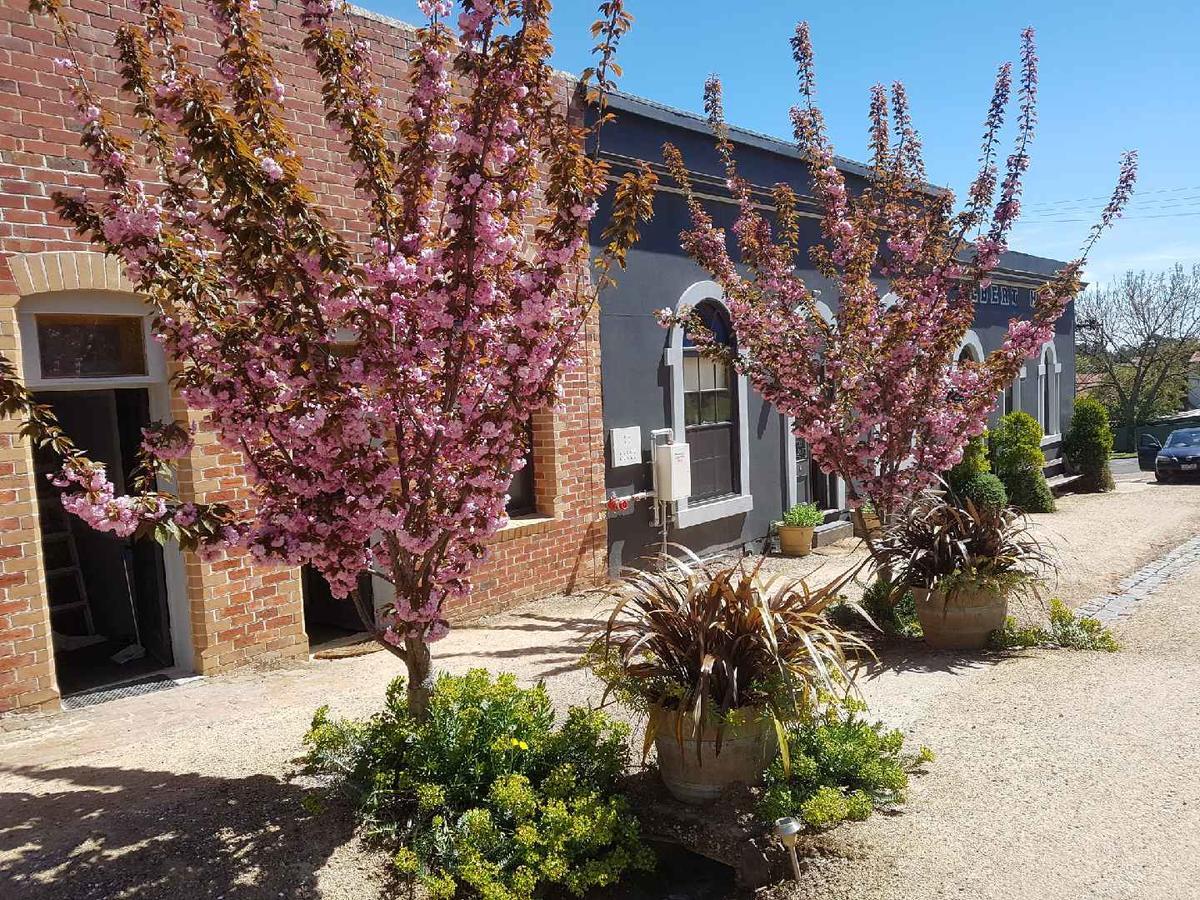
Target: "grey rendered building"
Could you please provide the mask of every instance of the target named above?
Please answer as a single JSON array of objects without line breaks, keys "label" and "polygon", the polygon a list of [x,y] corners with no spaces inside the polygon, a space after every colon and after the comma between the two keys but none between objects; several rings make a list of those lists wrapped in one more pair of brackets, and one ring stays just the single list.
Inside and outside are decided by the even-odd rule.
[{"label": "grey rendered building", "polygon": [[[718,327],[723,323],[722,289],[679,248],[679,233],[690,224],[684,199],[661,165],[663,144],[669,141],[681,149],[698,192],[718,226],[729,227],[736,216],[707,124],[697,116],[626,95],[611,98],[615,121],[604,129],[603,153],[617,175],[645,160],[661,173],[654,218],[629,256],[628,268],[601,298],[601,363],[606,452],[606,487],[609,497],[637,498],[653,490],[651,447],[656,432],[690,444],[692,493],[678,505],[664,537],[702,554],[743,547],[759,549],[783,510],[795,502],[812,500],[825,510],[829,529],[845,519],[845,488],[810,462],[804,444],[791,436],[787,421],[741,378],[699,358],[680,331],[661,328],[654,316],[658,309],[696,306]],[[1074,383],[1074,305],[1060,319],[1055,337],[998,400],[995,416],[1019,408],[1037,417],[1047,435],[1044,446],[1051,473],[1061,467],[1061,434],[1071,414]],[[990,287],[978,298],[976,319],[959,352],[979,358],[1000,344],[1010,318],[1029,314],[1036,289],[1063,264],[1055,260],[1008,252]],[[731,128],[741,172],[757,189],[788,182],[802,198],[811,195],[806,167],[794,145],[751,132]],[[635,563],[659,549],[665,533],[652,501],[635,499],[609,516],[608,533],[611,572]],[[837,315],[836,290],[815,272],[807,272],[806,283],[817,291],[828,315]],[[801,241],[810,246],[821,241],[816,215],[803,220]],[[851,182],[866,175],[865,167],[847,160],[838,160]]]}]

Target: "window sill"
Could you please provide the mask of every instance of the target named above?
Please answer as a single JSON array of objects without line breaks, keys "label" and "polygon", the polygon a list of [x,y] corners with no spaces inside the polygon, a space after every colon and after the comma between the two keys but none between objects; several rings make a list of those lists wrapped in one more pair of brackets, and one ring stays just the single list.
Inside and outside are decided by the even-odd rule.
[{"label": "window sill", "polygon": [[753,495],[743,494],[704,502],[678,511],[677,516],[677,524],[681,529],[703,524],[720,519],[748,513],[753,509]]},{"label": "window sill", "polygon": [[496,533],[496,540],[503,542],[545,532],[557,520],[552,516],[546,516],[534,513],[516,517],[510,519],[507,524]]},{"label": "window sill", "polygon": [[1054,434],[1044,435],[1040,443],[1040,447],[1045,447],[1062,442],[1062,433],[1056,433]]}]

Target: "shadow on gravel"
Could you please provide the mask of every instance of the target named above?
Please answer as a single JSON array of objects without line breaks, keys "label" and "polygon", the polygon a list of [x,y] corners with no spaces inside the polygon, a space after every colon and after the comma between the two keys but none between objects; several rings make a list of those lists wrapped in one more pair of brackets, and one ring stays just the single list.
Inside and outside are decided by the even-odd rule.
[{"label": "shadow on gravel", "polygon": [[890,639],[871,643],[878,660],[865,659],[860,677],[871,680],[885,673],[934,673],[959,674],[992,666],[1012,658],[1013,653],[982,650],[969,652],[945,651],[935,651],[928,648],[919,640]]},{"label": "shadow on gravel", "polygon": [[192,900],[257,900],[261,898],[318,898],[316,875],[335,848],[351,838],[354,829],[348,817],[326,812],[316,824],[302,806],[305,789],[265,775],[229,779],[192,774],[91,767],[5,767],[2,772],[44,782],[64,781],[68,786],[48,785],[45,794],[0,793],[0,895],[6,900],[99,900],[106,898]]}]

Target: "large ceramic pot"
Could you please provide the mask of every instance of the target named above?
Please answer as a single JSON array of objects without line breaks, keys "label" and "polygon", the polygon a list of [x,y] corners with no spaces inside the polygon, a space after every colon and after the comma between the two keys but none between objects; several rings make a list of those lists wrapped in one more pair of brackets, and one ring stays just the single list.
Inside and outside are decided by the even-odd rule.
[{"label": "large ceramic pot", "polygon": [[952,594],[942,590],[912,589],[917,615],[922,627],[926,643],[934,649],[955,650],[971,650],[986,647],[990,632],[1003,627],[1007,612],[1007,595],[1004,591],[968,585],[957,588]]},{"label": "large ceramic pot", "polygon": [[780,524],[778,528],[780,551],[784,556],[801,557],[811,554],[813,545],[814,527],[808,526],[789,526]]},{"label": "large ceramic pot", "polygon": [[717,754],[717,727],[705,727],[698,737],[693,737],[691,716],[684,716],[682,747],[678,735],[677,724],[679,713],[665,709],[659,714],[655,742],[659,767],[664,784],[675,798],[685,803],[697,805],[713,800],[735,783],[754,784],[759,782],[776,755],[778,744],[773,721],[767,713],[747,710],[744,723],[736,725],[727,724],[721,730],[720,752]]}]

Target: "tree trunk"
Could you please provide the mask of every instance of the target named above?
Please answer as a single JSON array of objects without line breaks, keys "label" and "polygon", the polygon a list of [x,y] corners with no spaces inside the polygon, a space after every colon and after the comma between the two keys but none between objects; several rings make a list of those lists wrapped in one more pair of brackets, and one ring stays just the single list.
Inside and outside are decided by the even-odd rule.
[{"label": "tree trunk", "polygon": [[386,639],[384,630],[376,623],[373,610],[369,608],[358,590],[351,593],[351,599],[367,632],[382,646],[405,663],[407,674],[407,693],[408,709],[419,722],[427,719],[429,702],[433,684],[431,653],[428,643],[420,638],[406,638],[403,647],[399,647]]},{"label": "tree trunk", "polygon": [[407,684],[408,707],[411,714],[420,722],[427,719],[429,704],[434,682],[429,644],[423,638],[408,638],[405,642],[405,661],[408,673]]}]

